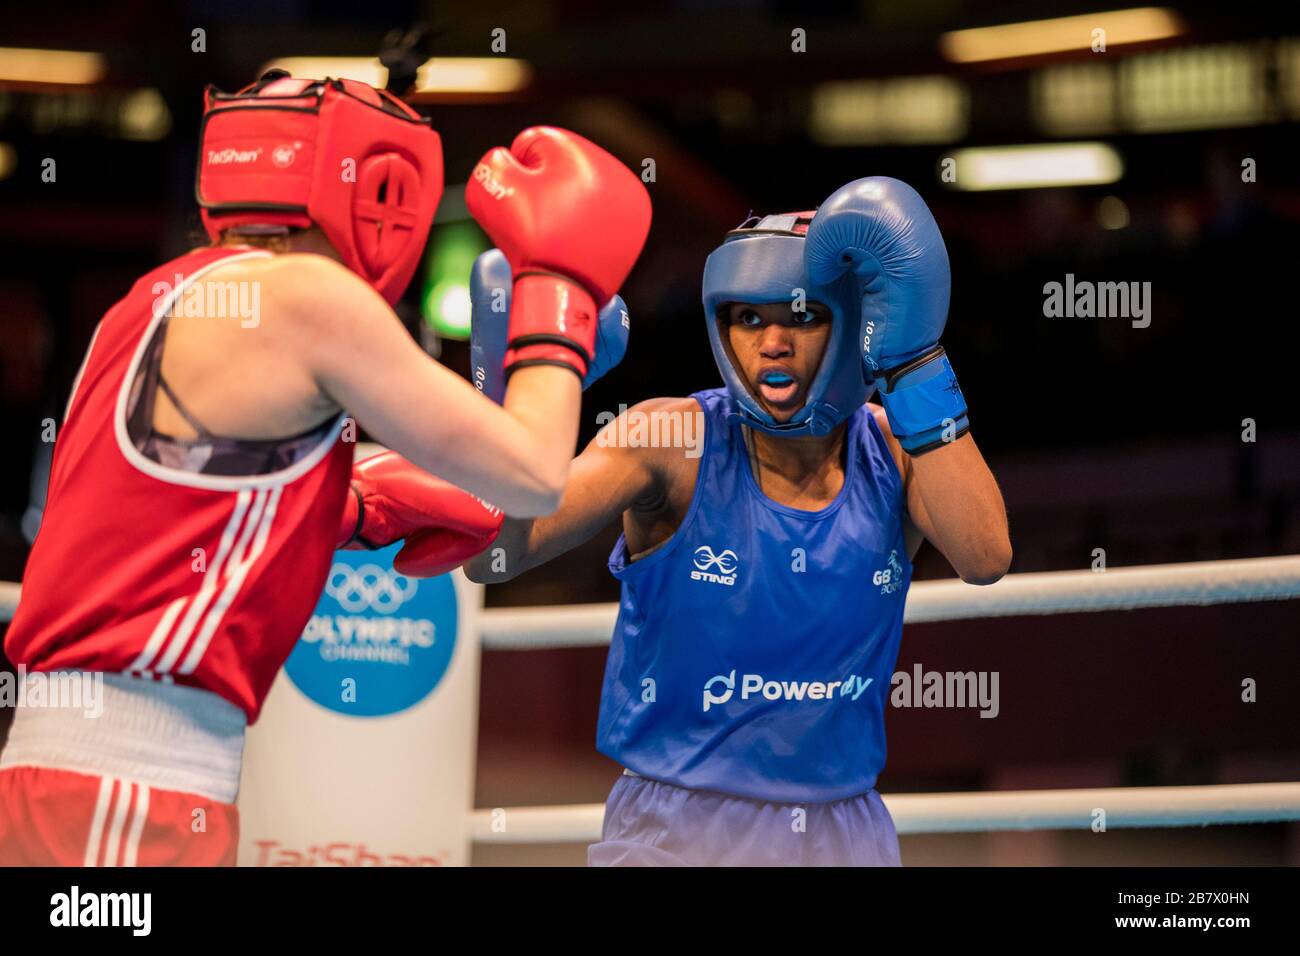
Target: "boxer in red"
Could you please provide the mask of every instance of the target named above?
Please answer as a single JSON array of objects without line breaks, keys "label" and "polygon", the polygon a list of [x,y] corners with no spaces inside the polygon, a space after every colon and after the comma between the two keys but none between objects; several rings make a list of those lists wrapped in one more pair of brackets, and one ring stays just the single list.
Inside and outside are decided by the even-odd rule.
[{"label": "boxer in red", "polygon": [[[335,549],[346,544],[376,547],[405,539],[397,570],[413,575],[442,573],[477,552],[498,530],[500,511],[537,517],[554,509],[564,486],[577,432],[581,380],[598,361],[597,314],[629,272],[648,233],[651,203],[638,177],[594,144],[563,130],[534,127],[482,159],[467,189],[470,209],[514,267],[507,393],[500,407],[427,356],[405,332],[392,311],[418,266],[444,181],[440,140],[428,123],[397,98],[354,81],[294,79],[277,70],[238,94],[207,93],[196,190],[211,243],[144,276],[102,319],[76,381],[56,443],[44,520],[25,571],[21,601],[5,640],[6,655],[30,676],[0,761],[0,863],[12,865],[232,864],[237,843],[236,797],[244,735],[318,599]],[[355,424],[395,451],[353,468]],[[90,675],[94,707],[55,706],[58,688]]]}]

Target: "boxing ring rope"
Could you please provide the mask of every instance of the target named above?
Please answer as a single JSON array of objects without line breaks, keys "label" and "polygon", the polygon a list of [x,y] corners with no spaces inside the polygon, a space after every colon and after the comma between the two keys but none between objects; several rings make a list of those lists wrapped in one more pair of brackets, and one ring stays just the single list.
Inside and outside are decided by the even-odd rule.
[{"label": "boxing ring rope", "polygon": [[[1012,574],[993,585],[977,588],[958,581],[918,582],[909,589],[904,622],[920,623],[988,617],[1084,612],[1293,599],[1300,596],[1300,555],[1117,568],[1102,572],[1078,571]],[[481,616],[482,641],[485,650],[514,650],[608,645],[617,615],[616,603],[555,607],[485,609]],[[17,583],[0,581],[0,624],[11,619],[21,591]]]},{"label": "boxing ring rope", "polygon": [[[940,833],[1059,829],[1090,829],[1096,821],[1104,822],[1105,829],[1195,826],[1300,820],[1300,782],[1179,787],[1119,788],[928,794],[881,794],[900,834]],[[508,844],[593,842],[600,839],[604,804],[474,810],[471,835],[476,843]]]},{"label": "boxing ring rope", "polygon": [[[1278,557],[1146,566],[1105,570],[1014,574],[989,587],[973,587],[957,581],[921,582],[910,587],[904,620],[911,623],[1007,616],[1087,612],[1293,599],[1300,596],[1300,555]],[[1300,782],[1263,784],[892,795],[883,797],[901,834],[922,833],[1091,828],[1102,809],[1106,828],[1161,827],[1300,820]],[[517,650],[608,645],[617,617],[616,603],[562,607],[484,609],[479,620],[484,650]],[[484,809],[471,811],[472,838],[481,844],[587,842],[599,839],[604,808],[602,804]],[[0,581],[0,622],[9,620],[19,600],[19,585]]]},{"label": "boxing ring rope", "polygon": [[[1102,572],[1080,571],[1011,574],[992,586],[976,587],[954,580],[915,583],[909,589],[904,619],[908,624],[988,617],[1052,614],[1293,599],[1300,596],[1300,555],[1291,556],[1117,568]],[[485,609],[481,617],[482,642],[485,650],[515,650],[608,645],[615,625],[618,605],[612,603],[554,607]]]},{"label": "boxing ring rope", "polygon": [[12,582],[0,582],[0,623],[6,622],[11,619],[19,601],[20,585]]}]

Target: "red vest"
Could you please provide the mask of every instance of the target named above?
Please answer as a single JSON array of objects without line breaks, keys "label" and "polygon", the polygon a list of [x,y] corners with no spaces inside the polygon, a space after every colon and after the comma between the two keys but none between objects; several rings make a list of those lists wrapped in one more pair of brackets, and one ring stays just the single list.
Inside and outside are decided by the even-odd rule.
[{"label": "red vest", "polygon": [[283,471],[250,478],[176,472],[140,455],[127,436],[125,416],[136,368],[167,304],[158,288],[192,280],[233,255],[248,255],[248,250],[204,249],[182,256],[146,275],[102,318],[79,374],[56,443],[43,522],[26,566],[20,603],[4,642],[7,657],[31,671],[75,669],[125,673],[205,688],[236,704],[254,721],[276,673],[293,648],[317,602],[331,564],[336,531],[351,472],[353,446],[340,440],[341,419],[313,452]]}]

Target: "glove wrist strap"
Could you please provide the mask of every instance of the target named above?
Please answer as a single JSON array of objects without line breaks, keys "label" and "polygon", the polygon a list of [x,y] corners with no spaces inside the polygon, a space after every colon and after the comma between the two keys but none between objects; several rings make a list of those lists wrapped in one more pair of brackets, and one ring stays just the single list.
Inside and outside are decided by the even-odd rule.
[{"label": "glove wrist strap", "polygon": [[935,346],[905,364],[877,373],[881,399],[894,435],[908,453],[915,456],[938,448],[957,439],[968,432],[970,428],[966,402],[945,351],[940,345]]},{"label": "glove wrist strap", "polygon": [[348,549],[357,544],[365,544],[362,534],[366,514],[363,495],[356,483],[349,483],[349,496],[345,501],[343,519],[345,523],[354,510],[355,516],[350,534],[343,540],[336,544],[336,550]]},{"label": "glove wrist strap", "polygon": [[593,295],[572,278],[551,272],[523,271],[514,279],[506,367],[507,375],[519,364],[553,364],[569,366],[582,378],[593,360],[598,314]]}]

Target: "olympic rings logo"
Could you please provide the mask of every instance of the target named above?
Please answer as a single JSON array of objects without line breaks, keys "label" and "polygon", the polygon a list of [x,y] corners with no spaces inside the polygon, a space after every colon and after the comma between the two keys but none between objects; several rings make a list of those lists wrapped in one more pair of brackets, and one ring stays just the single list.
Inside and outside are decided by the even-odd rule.
[{"label": "olympic rings logo", "polygon": [[325,588],[325,593],[336,601],[343,610],[353,613],[371,610],[381,614],[392,614],[399,610],[404,603],[414,597],[418,589],[418,582],[372,563],[355,568],[343,563],[336,563],[332,566]]}]

